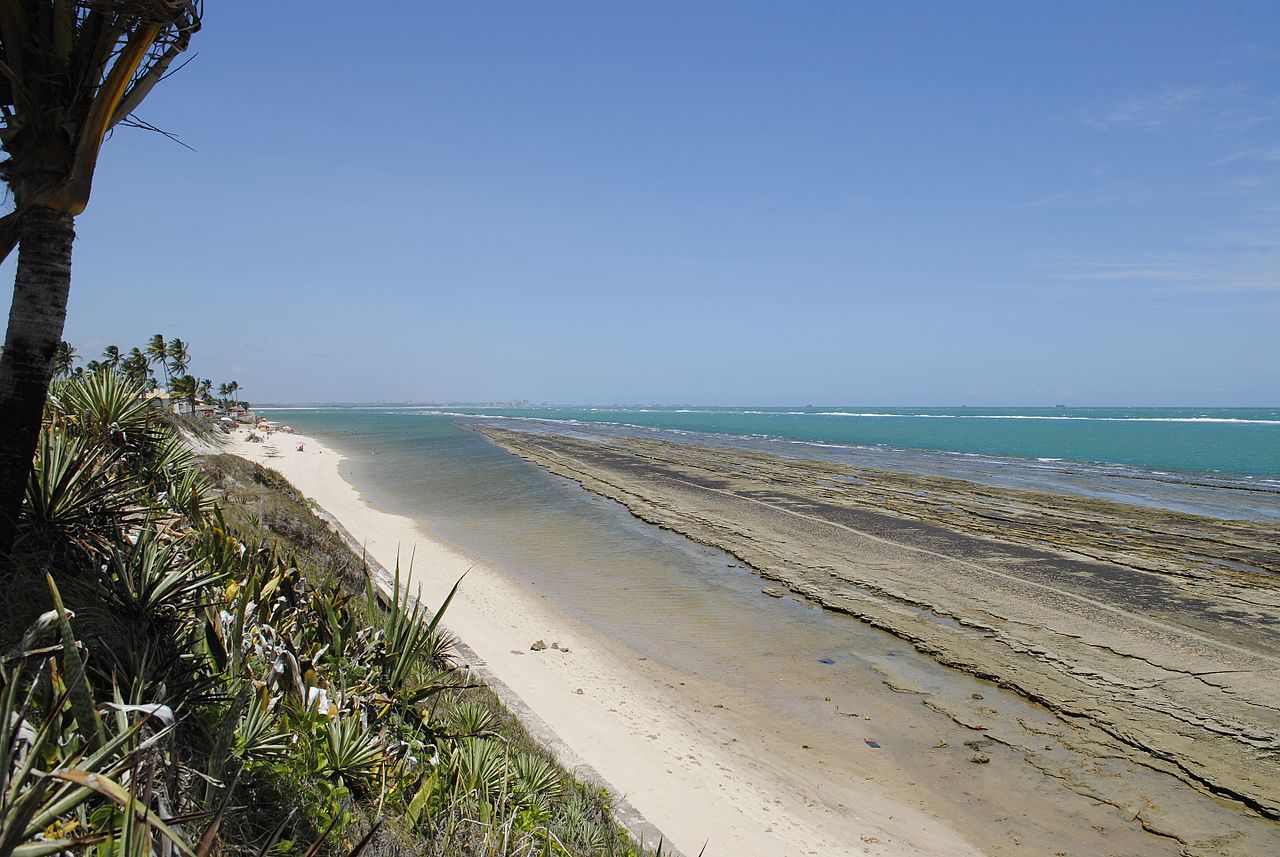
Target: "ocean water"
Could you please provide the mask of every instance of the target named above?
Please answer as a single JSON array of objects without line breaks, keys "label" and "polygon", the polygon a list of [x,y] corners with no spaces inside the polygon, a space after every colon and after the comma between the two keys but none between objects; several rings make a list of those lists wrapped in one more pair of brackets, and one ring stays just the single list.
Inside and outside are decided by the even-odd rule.
[{"label": "ocean water", "polygon": [[440,431],[439,427],[489,424],[521,430],[601,438],[630,435],[827,459],[852,465],[963,479],[987,485],[1096,497],[1227,518],[1280,521],[1280,409],[856,408],[475,408],[469,407],[386,407],[266,409],[276,417],[322,431],[371,433],[394,445]]},{"label": "ocean water", "polygon": [[1280,408],[1238,409],[1170,408],[881,408],[859,407],[753,408],[452,408],[421,408],[422,413],[576,426],[594,425],[766,438],[808,443],[968,453],[1039,460],[1118,465],[1191,474],[1222,474],[1280,481]]},{"label": "ocean water", "polygon": [[[1139,835],[1089,813],[1106,813],[1016,757],[998,758],[1003,775],[992,789],[972,780],[967,753],[941,759],[935,749],[940,739],[958,747],[973,736],[920,702],[920,696],[884,690],[885,677],[962,706],[979,694],[1012,722],[1036,723],[1051,715],[1006,691],[936,663],[903,641],[846,616],[762,594],[762,580],[731,556],[637,520],[623,507],[503,450],[469,427],[481,421],[522,429],[600,435],[640,433],[688,442],[726,444],[955,475],[998,483],[1101,493],[1234,516],[1280,517],[1280,487],[1266,488],[1264,479],[1197,473],[1168,478],[1132,465],[1080,465],[982,453],[965,453],[758,433],[722,433],[727,429],[785,424],[798,415],[636,410],[445,415],[429,408],[267,409],[268,415],[318,437],[345,455],[344,474],[376,507],[420,520],[437,536],[540,592],[554,605],[634,652],[686,675],[690,684],[728,689],[750,703],[765,730],[804,727],[822,732],[830,746],[862,748],[868,734],[965,829],[994,837],[993,819],[1019,818],[1018,838],[1038,830],[1044,840],[1001,853],[1037,854],[1070,843],[1073,853],[1100,853],[1091,824],[1105,825],[1111,836]],[[1153,837],[1125,841],[1124,854],[1163,854]],[[703,420],[708,432],[696,432],[686,420]],[[851,719],[832,712],[859,712]]]}]

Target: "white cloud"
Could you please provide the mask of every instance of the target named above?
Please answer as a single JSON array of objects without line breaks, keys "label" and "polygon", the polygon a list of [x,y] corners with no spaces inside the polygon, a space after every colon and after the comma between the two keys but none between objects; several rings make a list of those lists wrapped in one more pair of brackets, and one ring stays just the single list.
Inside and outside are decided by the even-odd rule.
[{"label": "white cloud", "polygon": [[1273,99],[1260,103],[1241,87],[1212,88],[1201,85],[1179,88],[1167,88],[1152,94],[1129,96],[1105,106],[1084,110],[1079,117],[1084,124],[1098,129],[1129,128],[1152,131],[1178,126],[1186,126],[1217,130],[1244,130],[1270,121],[1280,116],[1280,106]]},{"label": "white cloud", "polygon": [[1079,296],[1098,293],[1167,296],[1280,294],[1280,256],[1268,252],[1215,259],[1187,255],[1155,256],[1132,260],[1096,261],[1057,264],[1047,270],[1043,290],[1048,294]]},{"label": "white cloud", "polygon": [[1214,162],[1215,167],[1241,161],[1254,161],[1267,163],[1280,162],[1280,145],[1240,150]]},{"label": "white cloud", "polygon": [[1131,96],[1103,108],[1086,111],[1082,118],[1086,124],[1102,129],[1118,126],[1130,126],[1151,130],[1162,128],[1185,116],[1208,98],[1206,88],[1202,86],[1193,86],[1180,89],[1167,89],[1155,94],[1143,96]]}]

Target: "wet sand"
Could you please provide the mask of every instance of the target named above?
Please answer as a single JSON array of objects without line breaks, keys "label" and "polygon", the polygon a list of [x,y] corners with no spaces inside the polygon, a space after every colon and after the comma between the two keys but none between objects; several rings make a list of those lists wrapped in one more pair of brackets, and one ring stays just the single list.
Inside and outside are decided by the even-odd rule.
[{"label": "wet sand", "polygon": [[627,506],[637,517],[731,552],[786,591],[891,632],[942,663],[991,680],[1035,703],[1043,716],[1031,716],[1011,705],[928,692],[927,680],[901,671],[884,679],[891,688],[913,695],[972,732],[973,755],[1005,753],[1080,795],[1113,808],[1176,848],[1199,854],[1258,854],[1280,849],[1280,793],[1276,645],[1280,640],[1280,552],[1270,528],[1084,499],[989,488],[955,480],[871,471],[832,463],[637,439],[613,439],[605,443],[481,429],[504,447]]}]

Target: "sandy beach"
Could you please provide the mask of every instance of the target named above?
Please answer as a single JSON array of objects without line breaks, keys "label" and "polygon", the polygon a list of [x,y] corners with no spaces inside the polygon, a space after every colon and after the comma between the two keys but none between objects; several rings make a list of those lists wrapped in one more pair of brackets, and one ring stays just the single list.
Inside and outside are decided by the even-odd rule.
[{"label": "sandy beach", "polygon": [[[535,589],[482,564],[437,539],[415,520],[377,510],[342,475],[342,456],[313,437],[277,433],[260,444],[248,442],[244,431],[231,436],[224,450],[274,468],[336,520],[379,563],[388,568],[413,562],[409,585],[429,606],[440,604],[455,581],[467,574],[444,624],[462,640],[473,667],[496,685],[529,726],[570,768],[603,781],[620,800],[623,820],[653,845],[659,834],[686,855],[709,855],[968,855],[985,853],[944,818],[944,809],[912,794],[909,779],[887,755],[832,750],[817,761],[811,749],[827,736],[774,728],[746,696],[733,688],[685,681],[683,676],[642,658],[551,606]],[[529,647],[540,639],[549,647],[539,652]]]}]

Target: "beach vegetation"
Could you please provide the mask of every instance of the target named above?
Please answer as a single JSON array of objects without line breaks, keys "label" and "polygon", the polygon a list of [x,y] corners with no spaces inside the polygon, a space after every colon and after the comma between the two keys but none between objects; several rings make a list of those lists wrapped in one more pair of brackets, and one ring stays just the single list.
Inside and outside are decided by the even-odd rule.
[{"label": "beach vegetation", "polygon": [[385,573],[357,555],[279,474],[231,455],[195,456],[172,415],[148,405],[122,354],[120,361],[52,383],[11,555],[0,582],[8,593],[0,617],[0,857],[52,854],[136,855],[285,854],[569,855],[641,853],[611,817],[608,794],[567,774],[454,655],[455,642],[439,624],[458,588],[431,610],[405,587],[412,559]]}]

